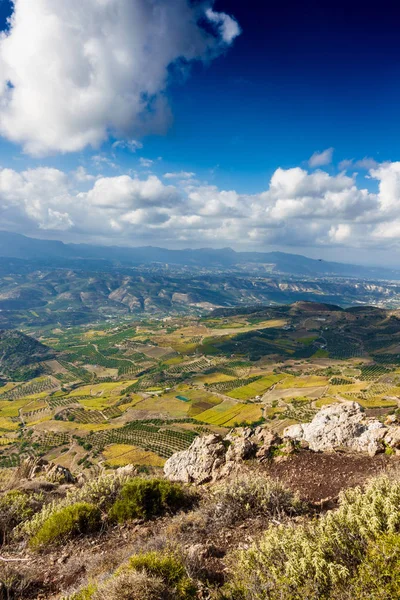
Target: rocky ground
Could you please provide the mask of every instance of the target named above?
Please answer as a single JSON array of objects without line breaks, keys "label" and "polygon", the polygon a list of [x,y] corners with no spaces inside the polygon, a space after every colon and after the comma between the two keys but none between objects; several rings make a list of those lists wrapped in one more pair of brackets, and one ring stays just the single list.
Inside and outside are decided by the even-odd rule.
[{"label": "rocky ground", "polygon": [[[339,493],[347,488],[362,485],[372,477],[386,473],[398,478],[400,474],[400,426],[393,417],[385,425],[373,417],[367,417],[355,402],[323,408],[310,424],[288,428],[281,438],[264,427],[235,429],[223,439],[217,435],[209,435],[196,439],[188,450],[173,455],[165,464],[165,476],[173,481],[194,484],[198,500],[193,510],[147,522],[136,521],[120,526],[108,527],[96,535],[74,539],[60,548],[39,554],[31,552],[21,543],[12,544],[2,552],[2,557],[13,561],[3,564],[2,573],[25,573],[30,583],[20,598],[57,599],[91,579],[97,579],[112,571],[132,554],[145,550],[162,548],[172,540],[186,553],[194,573],[199,571],[210,581],[218,584],[224,581],[225,557],[233,548],[245,548],[260,536],[267,526],[264,518],[249,516],[236,526],[222,523],[219,527],[207,527],[207,514],[216,490],[221,483],[246,475],[271,477],[299,494],[311,511],[318,513],[335,507]],[[27,489],[33,485],[37,490],[41,487],[40,476],[63,475],[63,485],[43,483],[43,493],[62,494],[68,486],[76,485],[66,472],[56,474],[50,464],[26,464],[20,472],[16,487]],[[209,592],[205,590],[202,598],[209,599]]]}]

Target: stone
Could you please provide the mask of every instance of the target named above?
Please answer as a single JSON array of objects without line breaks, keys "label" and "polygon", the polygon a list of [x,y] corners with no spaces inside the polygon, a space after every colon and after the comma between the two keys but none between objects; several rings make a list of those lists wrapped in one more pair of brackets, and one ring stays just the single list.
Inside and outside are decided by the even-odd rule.
[{"label": "stone", "polygon": [[226,461],[232,461],[247,460],[254,457],[256,453],[257,448],[256,444],[249,439],[249,437],[237,437],[233,438],[228,448],[226,455]]},{"label": "stone", "polygon": [[371,457],[384,449],[384,439],[388,428],[375,418],[368,419],[360,405],[354,402],[346,402],[325,407],[317,413],[311,423],[291,426],[285,429],[284,437],[297,441],[304,441],[308,443],[311,450],[318,451],[330,451],[343,448],[359,452],[367,452]]},{"label": "stone", "polygon": [[400,449],[400,427],[398,426],[388,426],[384,441],[389,447],[396,449]]},{"label": "stone", "polygon": [[226,463],[226,449],[221,437],[215,434],[211,434],[203,437],[199,437],[194,440],[188,450],[173,454],[166,462],[164,466],[164,473],[169,480],[178,482],[202,484],[217,478],[219,469]]}]

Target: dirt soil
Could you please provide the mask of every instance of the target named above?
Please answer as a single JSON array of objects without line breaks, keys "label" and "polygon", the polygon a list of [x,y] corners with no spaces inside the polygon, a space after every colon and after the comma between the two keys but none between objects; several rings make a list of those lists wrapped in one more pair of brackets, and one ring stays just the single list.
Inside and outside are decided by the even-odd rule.
[{"label": "dirt soil", "polygon": [[301,497],[305,500],[313,502],[319,502],[337,497],[341,490],[363,484],[370,478],[389,471],[396,471],[400,474],[400,457],[382,454],[372,457],[365,455],[345,453],[316,453],[305,450],[288,457],[284,460],[271,463],[265,467],[267,474],[280,480],[291,489],[298,491]]}]

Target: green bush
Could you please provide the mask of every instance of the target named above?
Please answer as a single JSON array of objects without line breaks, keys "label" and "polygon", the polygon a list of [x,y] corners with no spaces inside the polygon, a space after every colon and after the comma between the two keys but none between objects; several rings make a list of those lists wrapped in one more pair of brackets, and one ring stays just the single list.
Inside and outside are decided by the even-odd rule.
[{"label": "green bush", "polygon": [[171,594],[171,598],[178,600],[188,600],[196,597],[196,588],[191,580],[187,575],[186,570],[179,556],[173,553],[167,552],[157,552],[153,551],[133,556],[129,561],[127,568],[134,571],[147,574],[147,576],[161,579],[167,587]]},{"label": "green bush", "polygon": [[65,507],[55,512],[45,521],[37,532],[30,540],[31,547],[35,549],[42,548],[53,544],[60,543],[68,539],[77,535],[91,533],[99,530],[102,523],[100,509],[93,504],[85,503],[77,503],[72,505]]},{"label": "green bush", "polygon": [[132,572],[125,572],[111,578],[106,583],[102,584],[91,598],[94,600],[174,600],[174,598],[170,593],[164,582],[159,578],[149,577],[146,573]]},{"label": "green bush", "polygon": [[[371,564],[378,565],[377,554],[373,549],[376,541],[386,534],[398,536],[400,529],[400,482],[383,477],[372,482],[364,492],[358,488],[341,493],[339,508],[310,523],[297,525],[289,525],[269,528],[259,543],[253,545],[250,549],[236,553],[231,559],[231,569],[232,583],[229,597],[256,600],[279,600],[284,599],[297,600],[306,598],[310,600],[345,597],[340,595],[339,590],[346,589],[363,569],[371,569]],[[398,565],[394,557],[395,566],[390,573],[398,573]]]},{"label": "green bush", "polygon": [[345,586],[341,586],[332,595],[333,600],[363,600],[367,599],[380,600],[392,600],[400,596],[400,534],[388,533],[390,534],[384,534],[379,538],[370,542],[367,548],[365,556],[355,576]]},{"label": "green bush", "polygon": [[35,505],[44,499],[38,494],[31,496],[18,490],[11,490],[0,496],[0,544],[6,543],[8,534],[19,524],[31,517],[34,512]]},{"label": "green bush", "polygon": [[36,513],[27,521],[21,526],[21,532],[32,538],[43,525],[53,514],[57,513],[63,508],[82,502],[96,505],[99,509],[105,512],[112,506],[124,484],[129,480],[128,476],[122,473],[114,473],[110,475],[105,475],[89,480],[81,487],[74,487],[68,491],[66,497],[61,499],[58,498],[52,502],[44,505],[40,511]]},{"label": "green bush", "polygon": [[307,506],[299,500],[298,496],[286,488],[279,482],[253,473],[249,475],[239,477],[233,481],[222,485],[216,492],[215,499],[208,512],[209,517],[220,524],[226,526],[232,525],[251,517],[261,516],[272,519],[280,519],[286,516],[294,516],[305,512]]},{"label": "green bush", "polygon": [[164,512],[177,510],[186,504],[187,497],[182,488],[178,485],[162,479],[149,479],[135,478],[125,484],[122,488],[118,498],[112,507],[109,513],[110,520],[121,523],[134,518],[149,519],[155,516],[163,514]]}]

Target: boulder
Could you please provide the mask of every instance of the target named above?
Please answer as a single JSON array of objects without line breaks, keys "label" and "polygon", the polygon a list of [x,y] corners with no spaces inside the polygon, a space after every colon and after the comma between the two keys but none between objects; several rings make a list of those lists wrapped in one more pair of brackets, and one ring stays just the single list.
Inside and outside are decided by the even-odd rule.
[{"label": "boulder", "polygon": [[55,483],[75,483],[75,478],[67,468],[50,462],[42,458],[28,457],[21,464],[18,468],[15,475],[15,480],[32,480],[38,477],[45,479],[47,481]]},{"label": "boulder", "polygon": [[311,450],[318,451],[331,451],[336,449],[345,448],[359,452],[366,452],[372,456],[384,449],[384,439],[389,429],[375,418],[368,419],[360,405],[354,402],[346,402],[325,407],[317,413],[311,423],[290,426],[284,430],[284,437],[294,440],[307,442]]},{"label": "boulder", "polygon": [[164,472],[167,478],[172,481],[188,483],[194,483],[201,484],[216,479],[222,466],[226,464],[226,448],[221,437],[215,434],[211,434],[203,437],[199,437],[194,440],[188,450],[173,454],[166,462],[164,466]]}]

